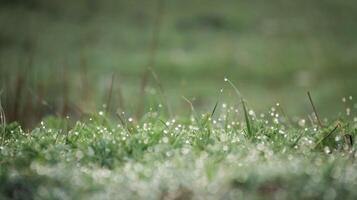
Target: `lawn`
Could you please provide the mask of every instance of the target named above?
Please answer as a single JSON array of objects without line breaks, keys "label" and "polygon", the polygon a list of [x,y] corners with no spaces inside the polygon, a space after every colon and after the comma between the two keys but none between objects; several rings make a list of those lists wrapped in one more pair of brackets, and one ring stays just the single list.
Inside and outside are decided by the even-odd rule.
[{"label": "lawn", "polygon": [[271,2],[226,0],[154,0],[150,1],[98,0],[68,0],[56,1],[34,0],[0,0],[0,199],[185,199],[357,199],[357,180],[356,147],[357,125],[356,80],[357,18],[357,3],[353,0],[340,1],[280,0]]},{"label": "lawn", "polygon": [[102,111],[88,116],[73,124],[70,118],[62,119],[51,117],[44,119],[39,126],[30,131],[22,130],[18,124],[13,123],[3,127],[1,139],[0,195],[1,199],[357,199],[357,177],[356,152],[357,118],[347,113],[335,120],[329,120],[319,123],[317,117],[299,119],[290,121],[283,114],[279,105],[274,106],[266,113],[259,114],[242,106],[238,107],[219,104],[213,111],[201,115],[192,110],[191,115],[174,118],[162,118],[162,109],[149,111],[139,122],[120,113],[114,119]]}]

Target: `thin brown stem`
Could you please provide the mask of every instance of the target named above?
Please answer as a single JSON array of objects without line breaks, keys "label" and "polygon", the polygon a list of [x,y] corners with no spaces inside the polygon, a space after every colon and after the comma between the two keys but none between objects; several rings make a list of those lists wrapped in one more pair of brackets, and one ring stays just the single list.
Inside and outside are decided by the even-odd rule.
[{"label": "thin brown stem", "polygon": [[0,121],[2,136],[1,134],[2,139],[1,144],[2,145],[5,139],[6,123],[6,118],[5,113],[3,109],[1,101],[1,97],[2,91],[0,93]]},{"label": "thin brown stem", "polygon": [[307,94],[311,105],[313,109],[313,111],[315,115],[317,121],[321,129],[322,128],[324,127],[320,119],[316,108],[313,102],[310,92],[308,90]]}]

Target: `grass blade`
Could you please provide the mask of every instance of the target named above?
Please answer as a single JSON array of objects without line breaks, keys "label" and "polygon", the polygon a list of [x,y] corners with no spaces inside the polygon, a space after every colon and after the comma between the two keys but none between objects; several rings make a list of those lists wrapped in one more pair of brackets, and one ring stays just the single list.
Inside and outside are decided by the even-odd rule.
[{"label": "grass blade", "polygon": [[304,132],[302,132],[294,142],[291,146],[291,148],[294,148],[298,143],[303,136],[304,134]]},{"label": "grass blade", "polygon": [[345,134],[344,137],[345,142],[347,145],[349,150],[351,150],[353,148],[353,144],[354,144],[353,138],[351,134]]},{"label": "grass blade", "polygon": [[313,109],[313,111],[315,115],[317,121],[321,129],[322,128],[324,127],[320,119],[317,111],[312,99],[310,92],[308,90],[307,94],[311,105]]},{"label": "grass blade", "polygon": [[241,101],[243,108],[245,120],[248,134],[249,137],[252,137],[253,135],[251,127],[251,125],[249,117],[245,103],[243,98],[242,97]]},{"label": "grass blade", "polygon": [[132,134],[132,132],[128,126],[126,122],[127,121],[123,119],[126,117],[122,116],[118,111],[116,114],[116,115],[122,125],[129,134]]},{"label": "grass blade", "polygon": [[211,113],[211,117],[213,117],[215,112],[218,105],[218,101],[216,101],[215,105]]},{"label": "grass blade", "polygon": [[223,89],[221,89],[216,102],[214,107],[211,113],[210,117],[212,118],[213,117],[216,110],[219,102],[220,100],[221,95],[223,91]]},{"label": "grass blade", "polygon": [[240,96],[242,106],[243,108],[245,121],[247,129],[248,135],[250,137],[254,136],[253,135],[252,129],[250,121],[249,116],[246,105],[245,106],[245,102],[241,94],[236,86],[227,78],[225,78],[224,81],[229,83],[232,88],[233,88],[236,93],[239,98]]},{"label": "grass blade", "polygon": [[108,113],[110,111],[112,99],[113,89],[115,79],[115,75],[113,72],[111,79],[110,85],[109,87],[107,100],[106,104],[107,102],[106,107],[107,105],[106,109],[106,113]]},{"label": "grass blade", "polygon": [[318,141],[315,146],[314,149],[316,149],[319,145],[320,144],[326,139],[332,135],[337,129],[339,126],[339,124],[335,126],[333,130],[332,130],[325,136]]},{"label": "grass blade", "polygon": [[2,145],[5,139],[6,119],[5,113],[3,107],[2,108],[1,97],[2,91],[0,91],[0,121],[2,136],[1,134],[2,138],[1,145]]}]

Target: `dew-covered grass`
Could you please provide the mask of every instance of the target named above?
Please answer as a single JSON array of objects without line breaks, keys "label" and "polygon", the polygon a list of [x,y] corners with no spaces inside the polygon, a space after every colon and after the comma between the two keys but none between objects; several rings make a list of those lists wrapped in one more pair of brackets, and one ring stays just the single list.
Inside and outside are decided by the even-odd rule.
[{"label": "dew-covered grass", "polygon": [[355,54],[357,47],[357,0],[336,0],[320,1],[302,0],[260,1],[226,0],[218,1],[184,0],[123,1],[117,0],[65,0],[59,1],[37,0],[0,0],[0,199],[216,199],[357,199],[357,166],[356,162],[357,104],[352,97],[357,95],[357,58]]},{"label": "dew-covered grass", "polygon": [[[313,112],[310,116],[289,119],[282,111],[281,104],[277,104],[264,113],[256,113],[248,107],[244,108],[240,103],[231,106],[224,103],[218,103],[214,111],[199,115],[193,108],[190,116],[165,117],[163,109],[152,110],[140,119],[127,116],[123,113],[118,113],[116,117],[103,111],[84,117],[75,124],[70,117],[64,118],[46,117],[37,127],[30,131],[24,130],[16,123],[3,125],[1,130],[0,169],[0,199],[357,199],[357,176],[356,151],[357,119],[354,113],[355,108],[349,108],[334,119],[323,119],[320,126]],[[343,99],[344,103],[353,102],[352,97]]]}]

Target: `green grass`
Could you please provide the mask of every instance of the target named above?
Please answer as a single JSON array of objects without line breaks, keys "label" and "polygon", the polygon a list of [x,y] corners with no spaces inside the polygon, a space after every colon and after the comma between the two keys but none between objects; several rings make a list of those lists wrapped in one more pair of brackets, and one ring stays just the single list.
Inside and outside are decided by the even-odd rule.
[{"label": "green grass", "polygon": [[[357,105],[352,98],[357,96],[356,83],[357,16],[355,0],[330,0],[322,1],[300,0],[256,1],[220,0],[163,0],[162,13],[158,12],[157,1],[81,0],[48,1],[44,0],[3,0],[0,4],[0,199],[239,199],[357,199],[357,166],[356,161]],[[141,78],[149,62],[153,64],[150,79],[144,92],[140,91]],[[306,98],[306,91],[312,91],[312,97]]]},{"label": "green grass", "polygon": [[256,114],[248,108],[232,107],[219,103],[214,112],[200,115],[194,111],[191,116],[180,116],[170,119],[164,117],[163,108],[149,112],[140,121],[121,114],[120,120],[103,112],[88,116],[75,123],[69,118],[64,119],[51,117],[45,119],[33,130],[25,131],[16,123],[6,125],[1,135],[0,164],[0,199],[8,199],[124,199],[268,199],[356,199],[357,175],[355,140],[349,142],[348,138],[357,138],[357,124],[355,115],[342,114],[335,120],[324,121],[325,128],[320,128],[316,121],[303,123],[304,118],[294,120],[290,124],[279,110],[280,105],[275,106],[263,115]]}]

